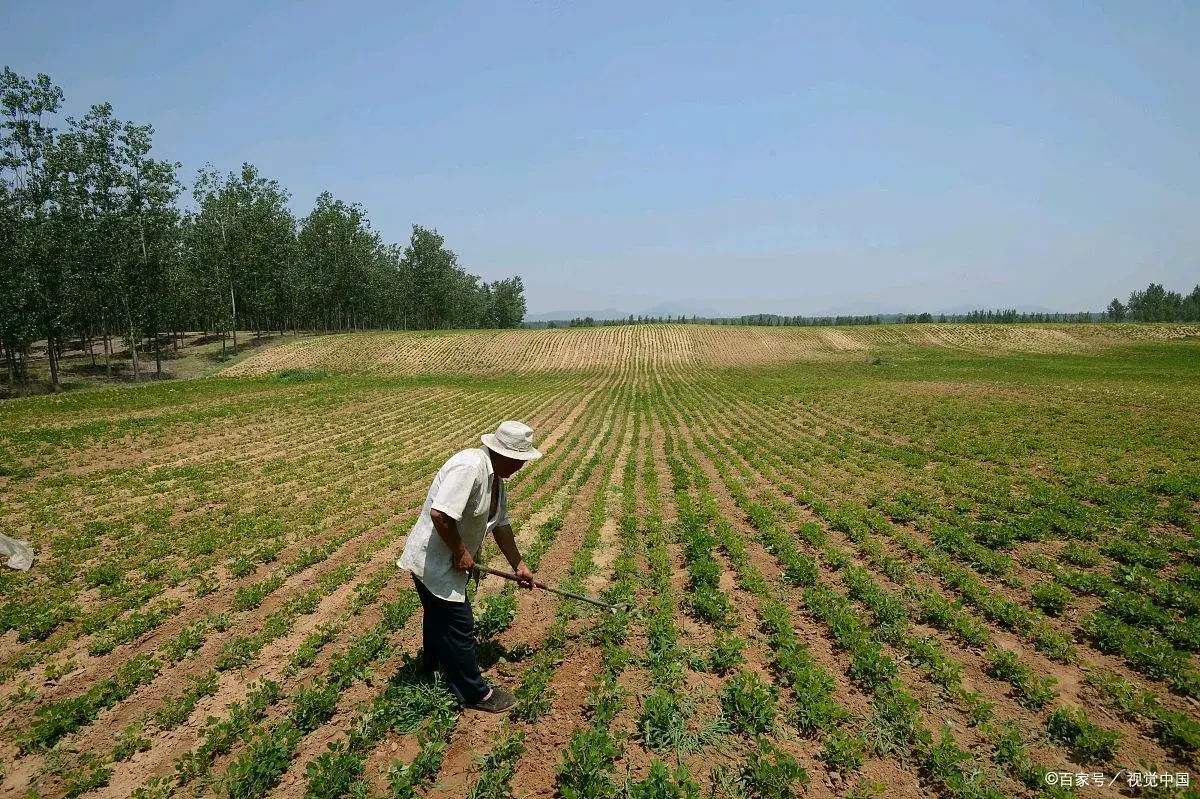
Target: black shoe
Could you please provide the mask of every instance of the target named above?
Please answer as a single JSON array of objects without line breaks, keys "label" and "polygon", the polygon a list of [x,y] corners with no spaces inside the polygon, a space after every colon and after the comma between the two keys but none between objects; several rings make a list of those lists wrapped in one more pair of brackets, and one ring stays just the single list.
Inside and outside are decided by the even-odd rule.
[{"label": "black shoe", "polygon": [[489,696],[475,703],[468,705],[468,708],[485,712],[500,713],[510,710],[516,703],[515,697],[500,687],[494,686]]}]

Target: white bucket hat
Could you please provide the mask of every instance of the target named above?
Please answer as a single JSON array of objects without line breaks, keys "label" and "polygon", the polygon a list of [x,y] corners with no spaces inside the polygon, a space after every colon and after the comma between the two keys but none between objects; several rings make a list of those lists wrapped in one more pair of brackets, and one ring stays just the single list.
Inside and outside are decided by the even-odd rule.
[{"label": "white bucket hat", "polygon": [[496,453],[515,460],[530,461],[542,457],[542,453],[532,446],[533,430],[522,422],[509,420],[501,423],[495,433],[489,433],[481,436],[482,443]]}]

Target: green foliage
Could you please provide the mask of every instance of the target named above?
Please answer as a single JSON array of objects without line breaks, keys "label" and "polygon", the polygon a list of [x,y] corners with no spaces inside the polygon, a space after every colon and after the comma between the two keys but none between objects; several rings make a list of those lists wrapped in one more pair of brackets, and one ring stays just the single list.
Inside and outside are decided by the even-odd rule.
[{"label": "green foliage", "polygon": [[211,670],[199,676],[188,675],[187,679],[189,684],[182,694],[176,697],[165,697],[162,706],[155,712],[154,719],[159,728],[163,730],[173,729],[186,720],[190,715],[200,698],[216,694],[218,686],[218,672]]},{"label": "green foliage", "polygon": [[1068,541],[1061,553],[1062,560],[1080,567],[1095,567],[1101,563],[1102,558],[1099,552],[1092,548],[1081,545],[1073,541]]},{"label": "green foliage", "polygon": [[312,732],[331,717],[335,711],[340,694],[339,687],[335,682],[328,682],[322,685],[314,684],[307,687],[301,687],[292,698],[293,708],[288,718],[301,734]]},{"label": "green foliage", "polygon": [[362,777],[365,766],[365,758],[360,754],[350,751],[344,741],[332,741],[327,746],[328,751],[319,755],[307,764],[305,799],[339,799],[349,793],[357,781]]},{"label": "green foliage", "polygon": [[549,711],[551,696],[549,686],[556,664],[545,659],[538,659],[526,672],[522,681],[514,693],[517,703],[510,714],[519,721],[533,721]]},{"label": "green foliage", "polygon": [[[472,787],[467,799],[513,799],[513,790],[510,784],[515,773],[517,759],[525,753],[524,734],[519,732],[504,736],[480,762],[479,778]],[[399,798],[401,794],[394,794]]]},{"label": "green foliage", "polygon": [[1089,721],[1083,709],[1060,707],[1051,712],[1047,720],[1047,732],[1050,739],[1067,747],[1073,759],[1082,764],[1104,764],[1111,761],[1124,737],[1121,733],[1107,730]]},{"label": "green foliage", "polygon": [[1117,674],[1103,670],[1089,672],[1085,678],[1085,682],[1096,690],[1105,699],[1105,704],[1117,711],[1127,720],[1133,720],[1142,715],[1155,715],[1159,710],[1158,698],[1151,692],[1138,689],[1134,684]]},{"label": "green foliage", "polygon": [[921,769],[931,781],[949,795],[957,797],[969,797],[981,799],[1003,799],[1004,795],[988,785],[985,776],[974,770],[968,771],[963,766],[971,760],[970,754],[959,748],[949,730],[944,728],[940,739],[929,747],[921,763]]},{"label": "green foliage", "polygon": [[1070,599],[1070,593],[1059,584],[1052,582],[1048,582],[1035,587],[1032,592],[1032,597],[1035,605],[1048,615],[1053,616],[1059,616]]},{"label": "green foliage", "polygon": [[228,707],[228,717],[224,719],[209,718],[209,723],[200,731],[204,741],[198,748],[185,754],[175,761],[176,772],[181,785],[189,784],[204,774],[215,758],[228,752],[236,741],[246,735],[248,731],[264,717],[267,709],[279,701],[282,695],[278,683],[265,679],[261,684],[251,684],[248,688],[245,703],[235,702]]},{"label": "green foliage", "polygon": [[811,783],[806,771],[795,758],[764,739],[760,739],[756,748],[748,754],[740,774],[740,782],[747,795],[756,799],[794,799]]},{"label": "green foliage", "polygon": [[290,764],[296,747],[302,735],[301,731],[286,721],[270,729],[261,731],[249,741],[245,752],[230,763],[225,782],[229,799],[258,799],[268,793],[277,783]]},{"label": "green foliage", "polygon": [[701,799],[700,786],[693,780],[685,767],[681,766],[673,772],[662,761],[655,758],[652,762],[645,777],[639,780],[630,782],[625,788],[625,798],[630,799]]},{"label": "green foliage", "polygon": [[899,670],[896,664],[883,651],[879,646],[872,643],[859,644],[852,652],[852,658],[849,672],[852,679],[870,691],[875,691],[889,684],[891,680],[899,674]]},{"label": "green foliage", "polygon": [[1200,696],[1200,675],[1191,664],[1191,659],[1184,653],[1180,652],[1160,636],[1147,636],[1137,628],[1098,610],[1083,620],[1081,627],[1101,652],[1122,655],[1128,664],[1142,674],[1152,679],[1168,681],[1172,691],[1187,696]]},{"label": "green foliage", "polygon": [[1047,675],[1036,677],[1030,669],[1021,662],[1019,656],[1011,650],[997,648],[990,651],[987,656],[988,663],[986,670],[991,676],[1008,681],[1013,687],[1019,703],[1031,709],[1040,709],[1050,703],[1057,696],[1056,679]]},{"label": "green foliage", "polygon": [[172,785],[172,781],[170,777],[166,776],[156,776],[150,778],[142,785],[134,789],[131,794],[131,799],[166,799],[170,796]]},{"label": "green foliage", "polygon": [[277,573],[268,579],[237,589],[232,604],[233,611],[245,611],[259,607],[266,597],[279,588],[284,583],[284,574]]},{"label": "green foliage", "polygon": [[53,682],[58,680],[74,671],[77,666],[74,654],[70,654],[62,663],[48,662],[45,669],[45,677],[48,682]]},{"label": "green foliage", "polygon": [[193,655],[202,647],[207,636],[209,624],[206,620],[199,620],[188,624],[175,636],[164,644],[161,649],[163,657],[167,662],[175,663]]},{"label": "green foliage", "polygon": [[310,667],[315,661],[321,649],[334,640],[340,628],[335,624],[323,621],[314,631],[308,635],[290,658],[286,672],[290,674],[296,674],[300,669]]},{"label": "green foliage", "polygon": [[614,796],[615,786],[612,780],[615,759],[619,756],[620,750],[611,734],[606,729],[585,728],[576,730],[572,733],[562,760],[556,768],[556,784],[558,795],[565,799],[592,799]]},{"label": "green foliage", "polygon": [[753,735],[761,734],[772,729],[777,711],[777,691],[774,686],[767,683],[756,673],[740,669],[729,682],[721,695],[721,704],[722,710],[731,728],[737,732]]},{"label": "green foliage", "polygon": [[81,695],[42,706],[35,713],[35,721],[26,733],[19,738],[18,745],[23,753],[46,750],[79,727],[94,720],[102,710],[129,696],[134,690],[150,681],[157,675],[160,664],[149,655],[136,655],[120,666],[112,678],[94,683]]},{"label": "green foliage", "polygon": [[1166,748],[1183,753],[1193,753],[1200,749],[1200,722],[1185,713],[1163,709],[1158,711],[1154,714],[1155,722],[1155,734],[1159,742]]},{"label": "green foliage", "polygon": [[692,751],[699,748],[699,738],[688,731],[688,724],[693,714],[693,705],[674,692],[662,689],[658,689],[646,697],[638,722],[638,729],[644,746],[658,753]]},{"label": "green foliage", "polygon": [[709,665],[716,674],[724,676],[736,669],[744,660],[742,652],[745,647],[745,641],[735,636],[726,634],[720,634],[715,638],[708,660]]},{"label": "green foliage", "polygon": [[475,627],[476,635],[482,640],[488,640],[509,627],[512,623],[516,616],[516,592],[507,588],[491,596],[483,610],[475,620]]},{"label": "green foliage", "polygon": [[453,718],[454,699],[440,680],[428,681],[420,677],[416,660],[407,662],[392,678],[383,693],[360,715],[350,734],[351,747],[357,750],[365,749],[385,736],[389,731],[402,734],[411,732],[424,724],[445,725]]},{"label": "green foliage", "polygon": [[883,756],[892,755],[903,761],[915,747],[930,741],[931,736],[921,721],[919,703],[907,691],[899,681],[894,680],[891,684],[877,694],[872,700],[872,712],[871,722],[865,731],[869,753]]},{"label": "green foliage", "polygon": [[108,785],[113,769],[105,763],[93,752],[85,752],[79,757],[77,766],[69,770],[63,774],[63,790],[68,799],[73,799],[89,792]]},{"label": "green foliage", "polygon": [[112,755],[113,761],[122,762],[128,760],[137,752],[148,751],[151,746],[150,740],[142,735],[142,725],[135,723],[126,727],[118,738],[116,746],[113,751]]},{"label": "green foliage", "polygon": [[822,748],[819,756],[831,771],[837,771],[844,774],[855,771],[862,765],[866,750],[866,743],[861,735],[853,734],[840,730],[833,730],[825,735],[822,739]]}]

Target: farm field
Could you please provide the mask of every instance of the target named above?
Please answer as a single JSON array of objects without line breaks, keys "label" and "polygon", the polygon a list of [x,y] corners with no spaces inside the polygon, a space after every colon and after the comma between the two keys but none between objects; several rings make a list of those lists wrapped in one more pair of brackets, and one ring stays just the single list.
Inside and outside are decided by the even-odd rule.
[{"label": "farm field", "polygon": [[[1200,328],[1180,325],[935,325],[784,329],[655,325],[498,333],[371,333],[301,338],[262,348],[211,378],[0,402],[0,533],[34,542],[39,556],[28,574],[0,568],[0,797],[556,797],[1187,796],[1192,787],[1129,788],[1128,772],[1194,776],[1200,742]],[[518,706],[505,717],[457,712],[445,689],[416,675],[421,613],[410,579],[393,566],[438,465],[506,417],[529,422],[545,455],[509,481],[509,505],[523,553],[542,580],[631,604],[621,615],[485,579],[473,599],[487,677],[517,694]],[[1087,786],[1062,788],[1058,774],[1085,775]]]}]

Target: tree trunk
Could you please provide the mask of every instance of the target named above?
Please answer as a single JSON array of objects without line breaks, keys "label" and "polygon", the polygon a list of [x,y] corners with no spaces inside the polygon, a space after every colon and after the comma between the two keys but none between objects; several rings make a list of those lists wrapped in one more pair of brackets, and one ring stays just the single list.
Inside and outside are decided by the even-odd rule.
[{"label": "tree trunk", "polygon": [[89,334],[87,338],[88,349],[91,360],[91,365],[94,370],[96,364],[94,348],[94,337]]},{"label": "tree trunk", "polygon": [[15,350],[11,345],[4,347],[4,353],[8,374],[8,382],[10,391],[15,390],[17,376],[16,369]]},{"label": "tree trunk", "polygon": [[161,369],[161,363],[160,342],[158,329],[154,331],[155,352],[156,370],[156,374],[161,377],[162,370]]},{"label": "tree trunk", "polygon": [[61,390],[61,386],[58,367],[58,354],[55,339],[52,337],[48,337],[47,344],[47,351],[49,359],[49,365],[51,374],[52,390],[57,393]]},{"label": "tree trunk", "polygon": [[104,350],[104,355],[106,371],[106,378],[112,378],[110,356],[111,350],[107,325],[106,317],[103,313],[101,322]]},{"label": "tree trunk", "polygon": [[127,310],[127,318],[129,326],[129,341],[126,343],[131,353],[134,376],[134,381],[137,382],[140,378],[140,366],[131,314],[130,316]]},{"label": "tree trunk", "polygon": [[233,295],[233,281],[229,280],[229,304],[233,309],[233,351],[237,353],[237,300]]}]

